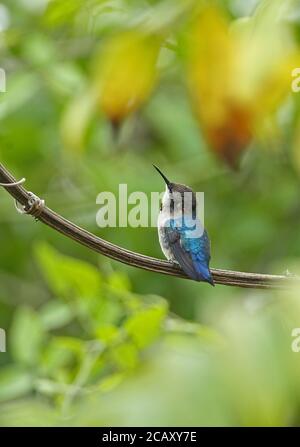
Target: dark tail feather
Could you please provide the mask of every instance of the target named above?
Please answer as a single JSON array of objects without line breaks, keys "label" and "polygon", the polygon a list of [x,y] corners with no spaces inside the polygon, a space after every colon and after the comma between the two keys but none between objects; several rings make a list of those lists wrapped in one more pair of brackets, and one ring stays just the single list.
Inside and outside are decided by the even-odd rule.
[{"label": "dark tail feather", "polygon": [[194,265],[198,275],[198,280],[201,281],[201,280],[206,282],[212,285],[213,286],[215,286],[215,284],[210,270],[208,266],[207,265],[203,265],[203,262],[201,262],[197,259],[194,259]]},{"label": "dark tail feather", "polygon": [[214,287],[215,287],[215,283],[213,278],[210,274],[210,278],[204,280],[213,286]]}]

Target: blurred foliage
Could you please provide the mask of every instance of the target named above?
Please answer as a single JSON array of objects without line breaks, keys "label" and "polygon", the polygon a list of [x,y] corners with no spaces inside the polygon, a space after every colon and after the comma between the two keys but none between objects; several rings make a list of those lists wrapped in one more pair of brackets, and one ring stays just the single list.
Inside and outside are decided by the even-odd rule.
[{"label": "blurred foliage", "polygon": [[[239,153],[244,150],[255,133],[267,137],[266,124],[271,120],[285,96],[290,92],[291,80],[291,73],[294,67],[298,67],[300,62],[299,52],[295,46],[286,26],[277,20],[275,15],[263,14],[258,21],[256,14],[249,18],[238,19],[232,24],[215,9],[210,6],[200,13],[193,24],[189,44],[190,59],[189,74],[191,81],[191,90],[195,100],[195,105],[206,136],[215,151],[231,165],[236,166]],[[272,2],[272,10],[276,7],[276,2]]]},{"label": "blurred foliage", "polygon": [[[300,65],[300,9],[297,0],[217,0],[213,1],[179,0],[0,0],[0,35],[1,67],[7,72],[7,92],[0,95],[0,158],[17,177],[27,176],[26,187],[45,199],[48,205],[69,219],[109,241],[150,256],[162,257],[155,228],[97,228],[96,223],[96,198],[100,191],[118,192],[119,183],[128,183],[128,191],[162,191],[162,182],[151,166],[157,163],[169,178],[205,192],[205,223],[212,241],[212,266],[227,269],[278,273],[299,271],[300,241],[299,222],[300,150],[300,95],[291,91],[292,69]],[[96,255],[30,218],[17,215],[8,194],[0,192],[0,327],[7,331],[7,353],[0,353],[0,425],[299,425],[300,418],[299,355],[291,350],[293,328],[300,326],[299,290],[253,291],[197,283],[131,268]]]}]

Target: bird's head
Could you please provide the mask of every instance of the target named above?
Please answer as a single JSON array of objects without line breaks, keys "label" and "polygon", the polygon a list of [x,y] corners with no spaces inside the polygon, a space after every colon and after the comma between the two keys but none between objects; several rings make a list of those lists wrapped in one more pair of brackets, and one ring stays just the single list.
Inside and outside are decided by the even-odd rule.
[{"label": "bird's head", "polygon": [[162,177],[166,184],[166,190],[162,200],[161,211],[169,212],[172,217],[176,217],[177,215],[188,214],[195,216],[196,212],[196,196],[192,189],[185,185],[177,183],[170,182],[168,179],[157,166],[153,165],[154,167]]}]

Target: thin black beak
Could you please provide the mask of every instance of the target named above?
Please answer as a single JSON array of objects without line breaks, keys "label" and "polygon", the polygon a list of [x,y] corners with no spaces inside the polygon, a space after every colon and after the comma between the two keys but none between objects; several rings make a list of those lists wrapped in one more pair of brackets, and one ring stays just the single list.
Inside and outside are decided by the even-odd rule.
[{"label": "thin black beak", "polygon": [[153,166],[158,172],[162,177],[164,180],[169,190],[171,191],[171,183],[167,178],[157,166],[153,164]]}]

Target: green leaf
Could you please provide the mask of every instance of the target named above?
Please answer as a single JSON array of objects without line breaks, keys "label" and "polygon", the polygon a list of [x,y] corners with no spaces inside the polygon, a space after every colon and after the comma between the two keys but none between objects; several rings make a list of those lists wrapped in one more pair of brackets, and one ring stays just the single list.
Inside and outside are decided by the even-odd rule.
[{"label": "green leaf", "polygon": [[31,65],[39,67],[51,67],[56,60],[57,60],[58,56],[54,43],[49,36],[45,35],[46,34],[35,32],[37,33],[33,33],[25,40],[23,48],[22,47],[23,56]]},{"label": "green leaf", "polygon": [[83,340],[73,337],[61,336],[55,338],[55,342],[58,348],[59,347],[68,350],[74,354],[80,356],[82,355],[84,351],[85,343]]},{"label": "green leaf", "polygon": [[96,110],[96,100],[97,96],[94,91],[91,89],[72,99],[66,108],[61,123],[61,133],[64,144],[67,149],[79,153],[83,151],[86,145],[85,142],[85,138],[87,130]]},{"label": "green leaf", "polygon": [[39,86],[39,81],[34,74],[23,73],[21,74],[15,74],[10,77],[5,95],[5,96],[0,97],[0,118],[3,119],[8,117],[8,115],[11,115],[25,104],[31,100],[36,93]]},{"label": "green leaf", "polygon": [[46,11],[44,18],[45,23],[50,26],[56,26],[65,24],[74,19],[75,16],[79,11],[83,3],[83,0],[71,0],[73,1],[65,0],[51,0]]},{"label": "green leaf", "polygon": [[108,392],[114,389],[115,388],[123,381],[124,377],[124,373],[116,373],[109,376],[102,380],[99,386],[99,390],[102,392]]},{"label": "green leaf", "polygon": [[108,284],[111,289],[115,290],[118,292],[127,292],[131,291],[131,286],[130,281],[127,275],[121,272],[114,272],[109,276],[108,280]]},{"label": "green leaf", "polygon": [[49,286],[55,294],[59,297],[69,298],[75,296],[86,299],[98,296],[101,289],[101,285],[102,281],[100,272],[97,268],[81,260],[62,255],[49,245],[45,243],[39,243],[35,249],[37,259],[47,281]]},{"label": "green leaf", "polygon": [[103,342],[109,344],[111,344],[117,340],[119,336],[119,330],[116,326],[108,324],[101,327],[96,330],[96,336]]},{"label": "green leaf", "polygon": [[89,307],[88,311],[92,320],[92,327],[93,333],[99,329],[102,325],[113,324],[117,323],[121,318],[123,314],[122,309],[119,303],[112,299],[112,300],[107,299],[103,300],[99,300],[95,299]]},{"label": "green leaf", "polygon": [[18,398],[25,395],[31,391],[33,386],[33,380],[31,375],[27,372],[14,366],[8,366],[0,370],[0,401],[3,401]]},{"label": "green leaf", "polygon": [[159,306],[155,306],[151,308],[143,310],[130,317],[126,322],[124,327],[126,331],[136,344],[138,348],[143,348],[149,345],[158,337],[161,332],[162,324],[166,317],[167,313],[167,308],[164,304]]},{"label": "green leaf", "polygon": [[82,348],[77,342],[75,349],[73,345],[70,349],[70,344],[66,343],[58,337],[54,337],[43,352],[41,359],[42,373],[46,374],[56,378],[60,375],[62,369],[66,367],[74,365],[76,360],[81,359],[82,355]]},{"label": "green leaf", "polygon": [[[47,75],[47,80],[49,84],[57,94],[61,95],[65,95],[72,96],[83,89],[85,83],[83,75],[78,67],[74,63],[68,62],[62,62],[60,63],[52,64],[52,66],[48,68]],[[85,113],[87,124],[93,110],[93,103],[89,100],[92,98],[88,98],[86,106],[88,108],[82,112]]]},{"label": "green leaf", "polygon": [[31,366],[36,364],[39,358],[45,339],[45,334],[42,323],[37,313],[33,309],[27,308],[19,308],[15,313],[9,335],[10,348],[13,358],[18,362]]},{"label": "green leaf", "polygon": [[137,366],[138,362],[138,351],[136,347],[131,343],[124,343],[114,348],[112,352],[112,358],[115,364],[121,369],[129,370],[133,369]]},{"label": "green leaf", "polygon": [[43,325],[46,330],[51,330],[63,327],[72,321],[74,315],[71,308],[67,305],[61,302],[57,301],[50,301],[44,305],[41,309],[39,314],[41,321]]}]

